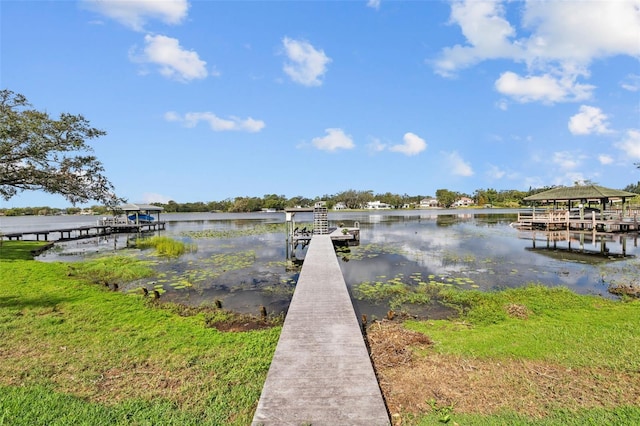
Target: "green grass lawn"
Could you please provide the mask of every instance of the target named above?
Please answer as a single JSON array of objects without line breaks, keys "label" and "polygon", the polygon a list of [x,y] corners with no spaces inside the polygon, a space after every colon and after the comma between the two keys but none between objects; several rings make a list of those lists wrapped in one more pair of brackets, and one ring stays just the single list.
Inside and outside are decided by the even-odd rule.
[{"label": "green grass lawn", "polygon": [[209,314],[203,312],[185,316],[182,310],[161,308],[141,295],[110,291],[105,285],[87,283],[88,276],[108,281],[117,270],[119,279],[124,276],[129,279],[149,273],[148,267],[117,257],[106,263],[100,260],[83,264],[45,263],[20,259],[25,253],[8,255],[5,241],[0,268],[0,425],[45,425],[180,424],[246,425],[251,422],[277,341],[280,327],[240,333],[224,333],[206,326]]},{"label": "green grass lawn", "polygon": [[[461,319],[465,321],[432,321],[422,322],[410,321],[405,324],[408,328],[423,332],[439,343],[437,347],[440,351],[452,354],[480,357],[533,359],[557,363],[570,367],[593,366],[640,371],[640,300],[621,302],[594,296],[580,296],[565,288],[551,288],[540,285],[532,285],[524,288],[501,291],[496,293],[464,292],[460,294],[460,300],[455,302],[471,306]],[[510,316],[509,309],[517,314]]]},{"label": "green grass lawn", "polygon": [[[533,416],[522,415],[509,410],[490,416],[468,413],[456,413],[455,406],[447,413],[451,419],[462,425],[631,425],[640,424],[640,300],[613,301],[596,296],[581,296],[565,288],[550,288],[539,285],[531,285],[526,287],[490,293],[452,291],[446,298],[465,313],[454,320],[422,321],[409,321],[404,324],[406,328],[428,335],[434,342],[433,346],[419,353],[427,363],[430,355],[436,354],[481,368],[502,365],[496,369],[496,376],[503,374],[511,379],[501,382],[505,384],[501,391],[521,406],[537,404],[531,411],[545,414]],[[443,403],[424,416],[411,417],[416,424],[433,424],[443,418]],[[560,395],[568,390],[574,391],[577,396],[559,400],[542,398],[540,393]],[[524,365],[538,370],[530,376],[522,375],[519,371]],[[589,393],[599,395],[592,401],[584,402]],[[487,392],[491,391],[492,379],[487,377]],[[524,381],[531,387],[520,395]],[[541,381],[535,379],[546,374]],[[538,387],[542,380],[544,386]]]},{"label": "green grass lawn", "polygon": [[19,241],[15,240],[9,241],[0,240],[0,260],[31,260],[33,257],[32,252],[43,249],[51,243],[34,241]]}]

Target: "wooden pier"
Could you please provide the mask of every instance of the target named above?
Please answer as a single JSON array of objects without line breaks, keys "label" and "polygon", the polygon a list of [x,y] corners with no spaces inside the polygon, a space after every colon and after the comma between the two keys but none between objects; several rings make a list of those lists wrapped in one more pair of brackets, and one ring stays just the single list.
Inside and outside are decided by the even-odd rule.
[{"label": "wooden pier", "polygon": [[325,234],[312,237],[267,377],[253,420],[252,426],[266,425],[290,426],[309,425],[362,425],[371,426],[391,424],[362,333],[337,258],[330,234]]},{"label": "wooden pier", "polygon": [[[287,241],[286,258],[295,265],[294,268],[298,267],[301,261],[295,255],[296,249],[299,245],[303,248],[307,247],[314,235],[320,235],[329,234],[334,243],[346,245],[358,245],[360,238],[360,227],[359,222],[355,222],[352,227],[346,227],[341,224],[337,227],[331,229],[329,226],[327,210],[323,203],[319,203],[313,208],[293,208],[285,210],[286,215],[285,220],[287,231]],[[295,218],[296,213],[302,213],[313,212],[313,226],[308,226],[296,223]]]},{"label": "wooden pier", "polygon": [[[42,236],[43,241],[50,241],[50,236],[52,234],[59,236],[51,241],[64,241],[105,236],[117,233],[141,233],[165,230],[166,222],[159,220],[160,213],[164,210],[162,207],[144,204],[124,204],[117,209],[125,214],[121,215],[116,215],[109,217],[104,217],[96,221],[96,225],[82,225],[63,228],[56,228],[43,230],[15,232],[4,234],[0,234],[0,239],[38,241]],[[152,214],[156,214],[158,220],[144,220]]]},{"label": "wooden pier", "polygon": [[568,210],[551,210],[537,211],[534,209],[527,212],[519,212],[517,221],[515,225],[520,228],[540,229],[551,230],[596,230],[604,232],[637,232],[640,230],[639,225],[639,219],[640,213],[637,211],[627,211],[624,213],[620,211],[589,212],[581,215],[573,213]]},{"label": "wooden pier", "polygon": [[113,222],[98,221],[97,225],[88,225],[55,229],[16,232],[4,234],[0,234],[0,238],[11,240],[40,241],[58,241],[65,241],[96,237],[105,236],[117,233],[138,233],[151,232],[165,229],[165,222],[158,222],[156,221],[147,223]]}]

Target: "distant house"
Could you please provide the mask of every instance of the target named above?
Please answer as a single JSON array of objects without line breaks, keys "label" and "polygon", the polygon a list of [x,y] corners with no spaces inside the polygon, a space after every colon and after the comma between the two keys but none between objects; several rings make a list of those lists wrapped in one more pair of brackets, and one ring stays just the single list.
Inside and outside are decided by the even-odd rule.
[{"label": "distant house", "polygon": [[365,209],[370,209],[374,210],[383,209],[391,209],[392,207],[391,205],[378,201],[375,201],[371,202],[367,202]]},{"label": "distant house", "polygon": [[462,207],[474,205],[474,200],[468,197],[461,197],[453,203],[452,207]]},{"label": "distant house", "polygon": [[433,208],[438,207],[438,201],[436,198],[430,197],[426,197],[420,201],[420,208]]},{"label": "distant house", "polygon": [[347,207],[345,203],[343,202],[338,202],[334,205],[333,209],[336,210],[342,210],[347,209]]}]

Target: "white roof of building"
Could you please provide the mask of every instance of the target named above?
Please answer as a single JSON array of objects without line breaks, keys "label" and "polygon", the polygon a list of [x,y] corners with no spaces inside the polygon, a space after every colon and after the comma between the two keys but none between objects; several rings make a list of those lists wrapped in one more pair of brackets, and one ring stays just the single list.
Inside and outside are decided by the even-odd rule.
[{"label": "white roof of building", "polygon": [[164,210],[163,207],[147,204],[141,204],[127,203],[120,206],[118,208],[126,212],[146,211],[153,212],[160,212]]}]

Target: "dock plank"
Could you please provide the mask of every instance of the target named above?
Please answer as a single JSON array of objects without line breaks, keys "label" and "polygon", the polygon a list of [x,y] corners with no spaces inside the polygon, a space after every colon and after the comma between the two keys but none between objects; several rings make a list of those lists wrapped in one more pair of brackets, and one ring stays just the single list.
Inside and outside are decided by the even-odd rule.
[{"label": "dock plank", "polygon": [[349,294],[329,235],[314,235],[309,246],[281,334],[253,420],[252,426],[267,425],[365,425],[369,426],[390,425],[389,417],[382,396]]}]

